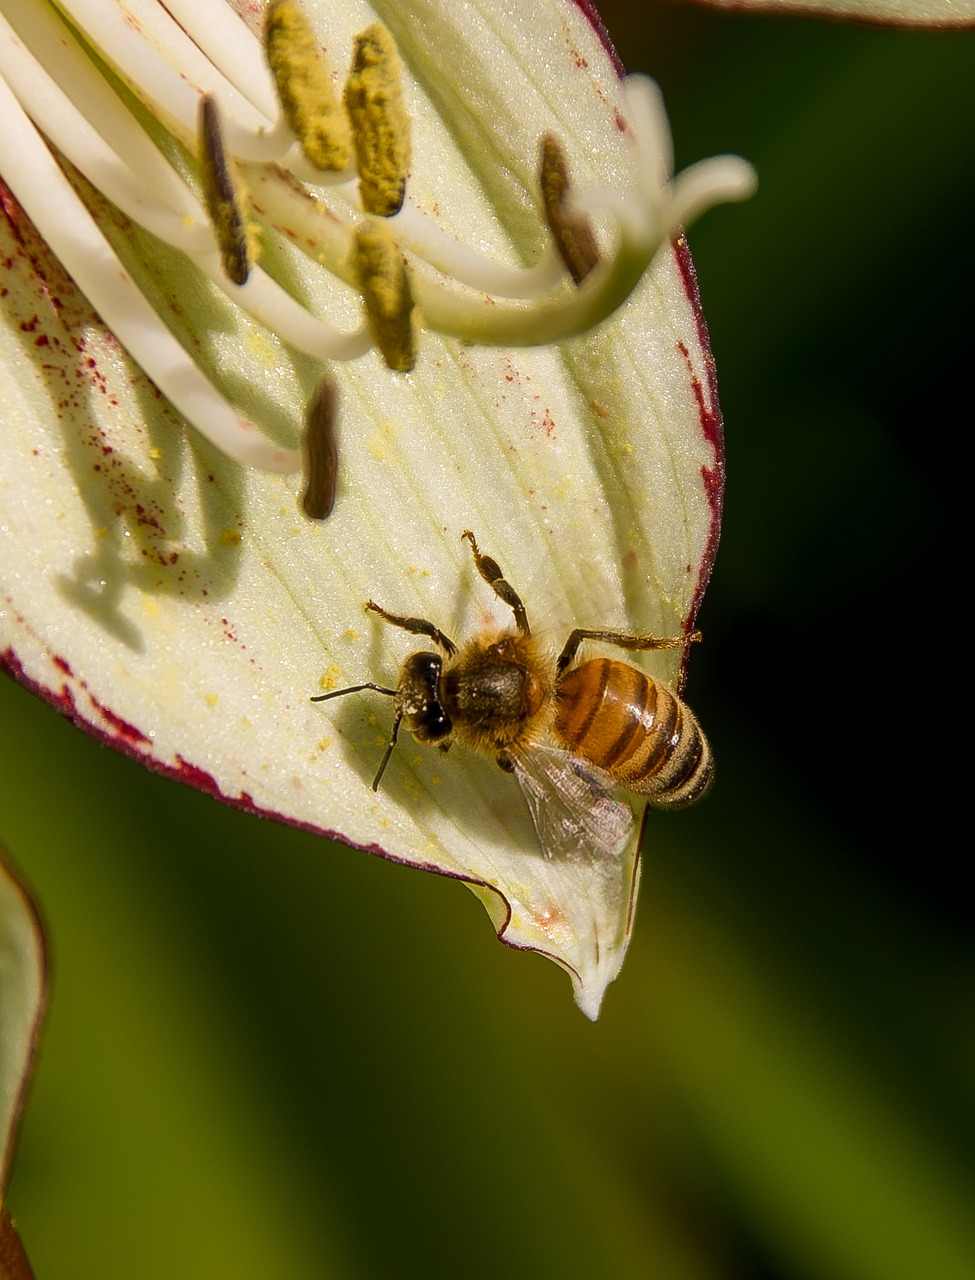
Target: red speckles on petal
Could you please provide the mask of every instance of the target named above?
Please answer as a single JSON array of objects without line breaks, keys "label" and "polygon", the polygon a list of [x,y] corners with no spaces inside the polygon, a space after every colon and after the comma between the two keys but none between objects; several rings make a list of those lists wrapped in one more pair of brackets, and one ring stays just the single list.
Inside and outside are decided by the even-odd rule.
[{"label": "red speckles on petal", "polygon": [[[219,540],[233,517],[208,477],[185,465],[187,445],[181,422],[151,382],[124,358],[118,345],[5,188],[0,183],[0,254],[9,295],[4,304],[10,332],[24,343],[23,377],[15,390],[23,395],[25,412],[5,423],[8,441],[22,450],[22,464],[40,491],[54,475],[69,471],[82,498],[89,528],[72,529],[61,590],[103,618],[114,631],[137,643],[138,627],[129,617],[132,597],[126,597],[126,587],[197,599],[223,593],[237,548]],[[29,410],[38,400],[55,410],[43,421]],[[203,525],[187,515],[202,505]]]},{"label": "red speckles on petal", "polygon": [[621,76],[625,74],[625,70],[599,14],[591,0],[573,0],[573,2],[586,18],[596,33],[607,53],[617,74]]},{"label": "red speckles on petal", "polygon": [[701,479],[713,514],[707,544],[698,577],[690,618],[695,616],[711,573],[717,549],[724,489],[725,463],[723,425],[718,397],[715,368],[706,324],[701,307],[696,274],[686,238],[682,234],[674,244],[675,257],[682,279],[686,295],[695,315],[699,342],[704,358],[705,389],[694,371],[686,344],[679,342],[678,347],[687,367],[693,394],[697,403],[702,433],[714,449],[714,465],[701,467]]}]

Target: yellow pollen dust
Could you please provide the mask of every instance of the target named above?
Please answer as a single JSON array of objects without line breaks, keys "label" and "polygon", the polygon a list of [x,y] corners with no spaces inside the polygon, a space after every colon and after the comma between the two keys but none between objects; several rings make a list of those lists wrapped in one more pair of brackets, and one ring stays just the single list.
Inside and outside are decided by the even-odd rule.
[{"label": "yellow pollen dust", "polygon": [[341,672],[337,664],[333,663],[322,676],[319,683],[320,687],[327,692],[337,688]]},{"label": "yellow pollen dust", "polygon": [[335,92],[312,31],[299,5],[288,0],[270,5],[265,24],[265,48],[267,60],[275,80],[279,97],[289,124],[301,143],[309,161],[320,170],[342,171],[348,167],[352,152],[351,137],[348,119]]}]

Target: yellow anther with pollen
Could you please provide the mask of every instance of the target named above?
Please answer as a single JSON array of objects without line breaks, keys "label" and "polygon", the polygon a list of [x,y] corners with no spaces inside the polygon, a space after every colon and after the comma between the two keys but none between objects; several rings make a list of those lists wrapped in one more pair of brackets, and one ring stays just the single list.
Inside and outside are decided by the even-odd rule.
[{"label": "yellow anther with pollen", "polygon": [[353,64],[345,86],[345,103],[351,121],[356,150],[360,197],[365,211],[384,217],[395,215],[402,206],[411,157],[410,146],[410,122],[404,106],[400,63],[392,37],[386,28],[374,23],[357,36]]},{"label": "yellow anther with pollen", "polygon": [[400,248],[382,224],[370,223],[360,228],[355,239],[354,266],[374,341],[389,368],[401,372],[410,372],[415,362],[415,339],[412,314],[414,303],[408,271]]},{"label": "yellow anther with pollen", "polygon": [[300,6],[290,0],[281,0],[269,7],[265,25],[265,45],[267,60],[275,80],[280,100],[289,124],[301,142],[308,160],[320,170],[344,171],[351,160],[352,148],[348,118],[336,94],[311,29]]}]

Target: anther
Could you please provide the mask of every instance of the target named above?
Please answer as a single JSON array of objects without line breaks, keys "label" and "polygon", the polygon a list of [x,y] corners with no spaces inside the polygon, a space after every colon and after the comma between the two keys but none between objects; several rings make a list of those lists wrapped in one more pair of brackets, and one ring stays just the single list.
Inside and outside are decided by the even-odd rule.
[{"label": "anther", "polygon": [[315,38],[300,6],[290,0],[281,0],[269,6],[265,26],[265,52],[288,123],[298,138],[310,163],[320,170],[343,171],[348,167],[352,149],[348,118],[335,92]]},{"label": "anther", "polygon": [[307,406],[302,444],[302,467],[306,482],[302,498],[302,508],[309,518],[323,521],[331,512],[335,501],[338,460],[336,430],[335,432],[337,391],[334,379],[324,377],[319,382]]},{"label": "anther", "polygon": [[409,372],[415,364],[415,337],[412,314],[414,303],[408,271],[401,250],[382,224],[370,223],[359,228],[356,236],[353,257],[357,279],[373,337],[389,368],[401,372]]},{"label": "anther", "polygon": [[571,188],[564,151],[554,134],[545,134],[542,140],[542,153],[540,173],[540,184],[546,220],[558,251],[575,284],[580,284],[599,262],[600,257],[595,236],[588,218],[572,209],[568,196]]},{"label": "anther", "polygon": [[236,179],[225,152],[219,112],[216,101],[208,95],[202,95],[198,115],[198,145],[204,200],[211,220],[224,270],[233,283],[239,286],[246,284],[255,255],[252,242],[252,225],[249,220],[246,199],[242,186]]},{"label": "anther", "polygon": [[357,36],[353,64],[345,85],[344,98],[351,122],[356,151],[360,197],[364,210],[388,218],[398,212],[403,202],[410,161],[410,121],[404,106],[400,63],[392,37],[385,27],[376,22]]}]

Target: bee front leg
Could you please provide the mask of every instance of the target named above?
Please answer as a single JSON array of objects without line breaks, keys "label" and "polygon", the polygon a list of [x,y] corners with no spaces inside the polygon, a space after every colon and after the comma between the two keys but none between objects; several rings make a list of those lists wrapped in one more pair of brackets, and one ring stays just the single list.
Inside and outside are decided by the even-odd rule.
[{"label": "bee front leg", "polygon": [[461,536],[470,542],[476,567],[482,579],[489,584],[497,596],[513,610],[517,628],[524,635],[531,634],[524,605],[512,586],[505,579],[502,571],[496,560],[480,553],[474,534],[466,529]]},{"label": "bee front leg", "polygon": [[638,634],[616,631],[585,629],[579,628],[571,632],[556,665],[556,675],[561,677],[571,664],[582,641],[588,639],[597,640],[629,651],[643,651],[682,648],[701,639],[701,631],[695,631],[683,636],[664,638],[646,634]]},{"label": "bee front leg", "polygon": [[457,651],[456,646],[442,631],[429,621],[414,617],[395,615],[370,600],[365,606],[368,611],[375,612],[390,624],[405,630],[413,634],[423,635],[428,637],[441,647],[448,657],[453,656]]}]

